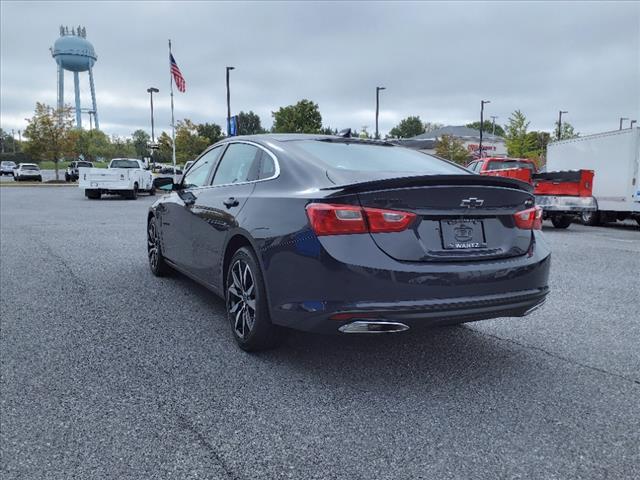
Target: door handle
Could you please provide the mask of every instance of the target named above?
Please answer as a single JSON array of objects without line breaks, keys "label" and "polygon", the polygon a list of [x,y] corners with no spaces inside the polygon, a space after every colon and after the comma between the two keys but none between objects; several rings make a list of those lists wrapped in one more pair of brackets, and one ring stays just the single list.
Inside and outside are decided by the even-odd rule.
[{"label": "door handle", "polygon": [[223,204],[228,208],[234,207],[239,205],[239,201],[233,197],[231,197],[224,201],[223,200]]}]

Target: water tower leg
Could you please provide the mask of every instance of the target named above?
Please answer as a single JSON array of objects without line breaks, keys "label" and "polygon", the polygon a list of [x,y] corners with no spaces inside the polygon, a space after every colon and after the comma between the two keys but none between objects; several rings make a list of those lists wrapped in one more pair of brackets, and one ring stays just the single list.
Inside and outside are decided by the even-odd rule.
[{"label": "water tower leg", "polygon": [[78,128],[82,128],[82,122],[80,98],[79,72],[74,72],[74,77],[75,99],[76,126]]},{"label": "water tower leg", "polygon": [[60,64],[58,66],[58,90],[57,107],[59,111],[64,107],[64,70]]},{"label": "water tower leg", "polygon": [[94,83],[92,68],[89,68],[89,74],[90,86],[92,102],[92,106],[95,123],[95,129],[99,131],[99,124],[97,108]]}]

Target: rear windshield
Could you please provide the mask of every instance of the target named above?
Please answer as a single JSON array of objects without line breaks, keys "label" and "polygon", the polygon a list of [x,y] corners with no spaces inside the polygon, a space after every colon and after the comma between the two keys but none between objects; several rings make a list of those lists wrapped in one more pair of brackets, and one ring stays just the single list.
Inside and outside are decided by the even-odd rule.
[{"label": "rear windshield", "polygon": [[21,169],[22,168],[24,170],[37,170],[40,168],[36,165],[22,165]]},{"label": "rear windshield", "polygon": [[341,176],[345,174],[361,172],[366,173],[368,177],[384,178],[402,176],[426,175],[471,174],[468,170],[427,154],[401,147],[341,142],[334,143],[315,140],[303,140],[295,142],[304,152],[325,165],[332,180],[335,175]]},{"label": "rear windshield", "polygon": [[92,167],[92,164],[89,162],[77,162],[76,168],[77,167]]},{"label": "rear windshield", "polygon": [[534,168],[532,164],[528,162],[521,161],[507,160],[502,161],[490,161],[487,166],[487,170],[513,169],[520,168],[527,168],[534,172]]},{"label": "rear windshield", "polygon": [[137,161],[124,159],[120,159],[118,160],[113,160],[111,163],[110,168],[137,168],[140,166],[139,165]]},{"label": "rear windshield", "polygon": [[15,163],[10,161],[4,161],[0,163],[2,164],[0,165],[5,166],[15,166]]}]

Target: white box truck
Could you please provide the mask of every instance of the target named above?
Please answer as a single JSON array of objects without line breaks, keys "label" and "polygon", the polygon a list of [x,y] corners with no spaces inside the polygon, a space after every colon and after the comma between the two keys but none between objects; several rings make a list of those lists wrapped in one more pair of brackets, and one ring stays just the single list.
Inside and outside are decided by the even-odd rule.
[{"label": "white box truck", "polygon": [[596,211],[582,213],[583,223],[591,225],[627,219],[635,219],[640,225],[640,128],[634,128],[596,134],[550,143],[547,148],[547,171],[589,169],[594,171],[593,192],[596,202]]}]

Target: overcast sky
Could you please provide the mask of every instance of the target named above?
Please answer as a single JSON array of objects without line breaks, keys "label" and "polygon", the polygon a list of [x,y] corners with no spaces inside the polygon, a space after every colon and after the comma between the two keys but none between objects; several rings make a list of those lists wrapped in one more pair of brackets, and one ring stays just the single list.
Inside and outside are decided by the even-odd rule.
[{"label": "overcast sky", "polygon": [[[418,115],[425,121],[456,125],[479,119],[480,99],[490,99],[484,115],[498,115],[497,123],[505,123],[513,110],[521,109],[531,121],[532,129],[552,130],[559,108],[570,112],[564,117],[582,134],[617,129],[619,117],[640,118],[640,3],[636,2],[530,2],[371,3],[271,2],[240,3],[194,2],[1,2],[1,128],[22,130],[37,101],[56,104],[56,65],[48,50],[59,35],[59,25],[84,25],[99,58],[94,69],[101,129],[110,134],[128,135],[137,128],[150,129],[148,86],[160,88],[156,101],[156,127],[168,130],[170,123],[167,38],[172,38],[174,55],[187,81],[187,92],[175,94],[176,117],[224,125],[226,116],[225,66],[231,65],[231,102],[232,112],[254,110],[267,128],[272,124],[271,112],[306,97],[319,104],[324,125],[339,128],[375,128],[375,87],[380,84],[388,89],[381,93],[380,132],[385,133],[407,115]],[[81,77],[83,106],[90,106],[87,75]],[[66,102],[73,101],[72,74],[66,73]]]}]

